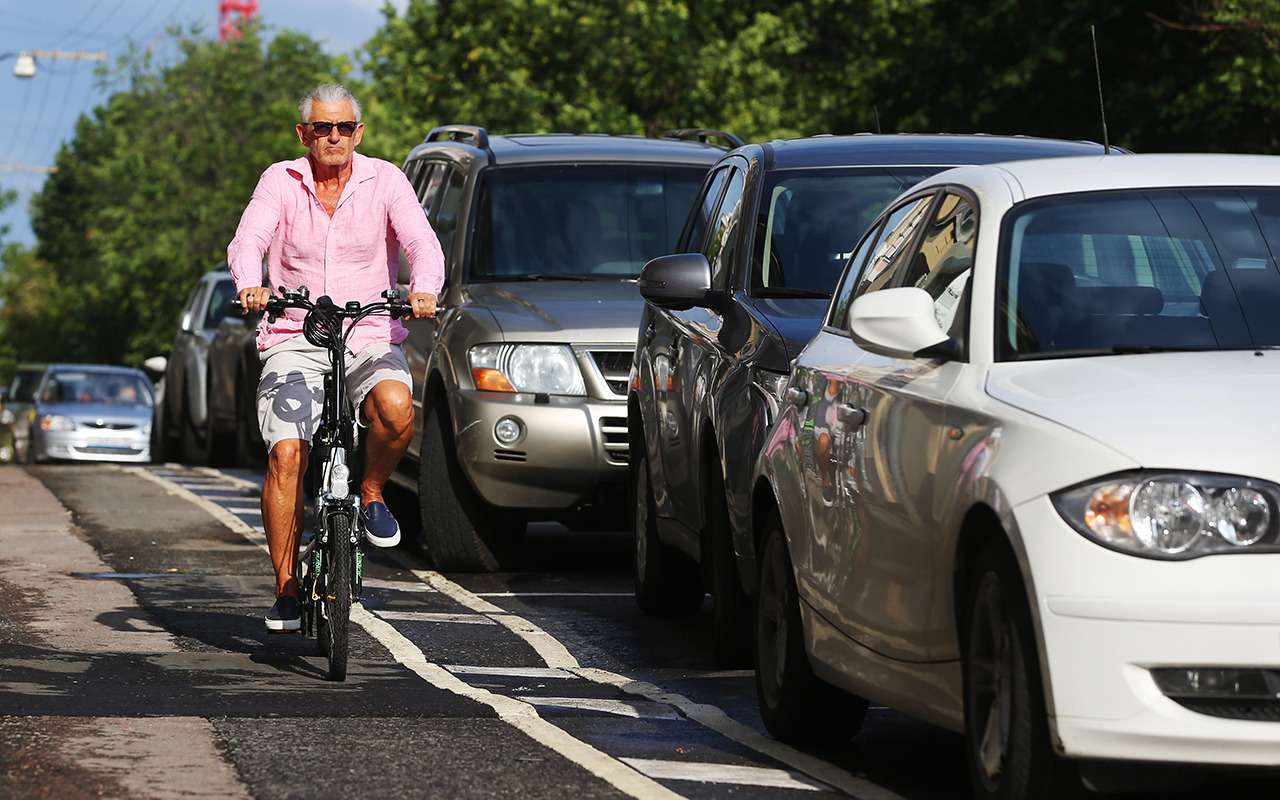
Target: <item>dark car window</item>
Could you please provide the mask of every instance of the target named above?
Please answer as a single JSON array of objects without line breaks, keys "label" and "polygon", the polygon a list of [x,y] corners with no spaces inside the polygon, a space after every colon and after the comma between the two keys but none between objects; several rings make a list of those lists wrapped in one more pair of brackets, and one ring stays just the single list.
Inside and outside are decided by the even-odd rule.
[{"label": "dark car window", "polygon": [[707,229],[719,205],[719,201],[730,173],[730,167],[722,167],[712,174],[696,206],[692,209],[686,232],[683,239],[685,252],[697,252],[702,251]]},{"label": "dark car window", "polygon": [[443,166],[437,163],[429,162],[424,162],[414,180],[414,187],[420,204],[427,209],[427,202],[432,188],[431,184],[436,178]]},{"label": "dark car window", "polygon": [[434,213],[433,228],[438,238],[447,264],[453,249],[458,223],[458,218],[463,204],[466,174],[455,167],[450,169],[447,181],[441,186],[441,197],[433,203]]},{"label": "dark car window", "polygon": [[853,300],[866,293],[895,285],[896,281],[911,262],[908,257],[915,235],[924,221],[934,195],[928,194],[909,201],[899,206],[889,215],[867,262],[864,266],[852,296]]},{"label": "dark car window", "polygon": [[1003,360],[1167,349],[1237,349],[1280,346],[1280,272],[1275,255],[1280,252],[1280,189],[1188,189],[1092,193],[1028,202],[1006,215],[997,274],[997,352]]},{"label": "dark car window", "polygon": [[477,280],[512,280],[522,276],[614,279],[636,277],[647,260],[674,251],[678,233],[705,173],[702,169],[653,165],[590,165],[513,167],[485,172],[475,233],[475,248],[471,278]]},{"label": "dark car window", "polygon": [[965,296],[974,261],[977,227],[977,213],[974,200],[950,191],[943,196],[931,221],[925,228],[920,245],[905,270],[899,285],[924,289],[934,299],[935,315],[940,327],[958,339],[965,321],[961,299]]},{"label": "dark car window", "polygon": [[50,375],[41,393],[41,403],[86,403],[120,405],[151,405],[149,382],[137,376],[129,374],[86,371],[73,371],[59,370]]},{"label": "dark car window", "polygon": [[740,169],[734,168],[702,251],[707,258],[712,270],[712,286],[722,289],[725,276],[733,261],[735,244],[738,240],[738,225],[741,215],[745,183],[745,173]]},{"label": "dark car window", "polygon": [[871,249],[879,240],[879,233],[881,226],[877,225],[863,237],[845,267],[845,271],[831,307],[826,324],[843,330],[846,326],[848,307],[852,299],[853,288],[857,285],[857,281],[862,265]]},{"label": "dark car window", "polygon": [[235,285],[233,281],[227,280],[214,283],[210,300],[206,310],[204,329],[214,329],[225,318],[233,313],[230,302],[235,295]]},{"label": "dark car window", "polygon": [[782,295],[788,290],[827,295],[831,293],[858,238],[892,199],[941,168],[864,168],[860,169],[791,170],[775,172],[766,182],[757,223],[757,244],[753,261],[752,293],[757,296]]},{"label": "dark car window", "polygon": [[44,373],[43,369],[35,370],[18,370],[11,382],[8,396],[9,402],[24,403],[34,402],[35,392]]}]

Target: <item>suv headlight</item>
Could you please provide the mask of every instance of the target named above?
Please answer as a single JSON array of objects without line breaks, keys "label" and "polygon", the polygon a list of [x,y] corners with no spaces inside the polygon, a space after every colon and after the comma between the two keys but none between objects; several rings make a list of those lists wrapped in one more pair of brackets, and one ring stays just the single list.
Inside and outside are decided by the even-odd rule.
[{"label": "suv headlight", "polygon": [[473,380],[478,389],[503,392],[519,392],[582,396],[586,394],[582,373],[571,347],[564,345],[524,344],[518,345],[500,344],[487,344],[472,347],[468,354]]},{"label": "suv headlight", "polygon": [[1277,530],[1280,486],[1251,478],[1204,474],[1148,471],[1111,476],[1058,492],[1050,496],[1055,507],[1068,523],[1086,536],[1106,546],[1136,555],[1167,559],[1186,559],[1218,553],[1280,551]]},{"label": "suv headlight", "polygon": [[39,418],[39,424],[42,431],[70,431],[75,430],[75,422],[69,417],[58,415],[45,415]]}]

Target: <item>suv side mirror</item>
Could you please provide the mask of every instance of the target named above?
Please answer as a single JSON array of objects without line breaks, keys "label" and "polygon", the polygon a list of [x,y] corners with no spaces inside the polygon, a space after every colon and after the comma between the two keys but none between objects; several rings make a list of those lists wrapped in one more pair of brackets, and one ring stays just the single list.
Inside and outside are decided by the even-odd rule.
[{"label": "suv side mirror", "polygon": [[184,311],[181,317],[180,324],[180,330],[184,332],[191,332],[193,329],[193,322],[194,314],[190,311]]},{"label": "suv side mirror", "polygon": [[856,344],[871,352],[895,358],[914,358],[918,357],[955,358],[955,343],[941,328],[936,319],[933,299],[925,290],[912,287],[901,287],[870,292],[854,300],[849,311],[849,331]]},{"label": "suv side mirror", "polygon": [[641,294],[645,299],[660,307],[672,310],[685,310],[697,306],[706,306],[710,303],[711,287],[711,272],[709,263],[703,253],[682,253],[653,258],[643,267],[638,283]]}]

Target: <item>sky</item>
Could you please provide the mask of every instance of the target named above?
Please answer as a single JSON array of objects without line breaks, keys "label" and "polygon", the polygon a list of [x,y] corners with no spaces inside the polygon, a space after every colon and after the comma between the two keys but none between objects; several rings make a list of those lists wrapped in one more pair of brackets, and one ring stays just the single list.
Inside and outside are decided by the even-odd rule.
[{"label": "sky", "polygon": [[[157,48],[165,45],[163,30],[171,25],[201,22],[212,37],[217,29],[218,0],[0,0],[0,119],[6,120],[7,135],[0,138],[0,189],[19,191],[19,202],[0,213],[0,226],[10,226],[5,242],[33,243],[27,212],[30,196],[39,190],[47,175],[24,168],[50,166],[58,147],[73,134],[75,119],[103,101],[110,90],[99,87],[94,76],[94,62],[58,61],[38,62],[36,76],[30,79],[17,79],[13,73],[15,58],[2,56],[26,50],[53,50],[106,51],[110,57],[123,50],[129,40]],[[297,30],[315,37],[332,53],[352,52],[371,37],[382,21],[383,0],[258,0],[260,18],[266,25]],[[409,0],[391,0],[391,4],[402,10]]]}]

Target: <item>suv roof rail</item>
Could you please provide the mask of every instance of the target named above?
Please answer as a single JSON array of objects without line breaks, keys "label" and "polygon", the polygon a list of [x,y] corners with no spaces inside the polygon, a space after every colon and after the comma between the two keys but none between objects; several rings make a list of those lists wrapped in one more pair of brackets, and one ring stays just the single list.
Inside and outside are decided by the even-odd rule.
[{"label": "suv roof rail", "polygon": [[458,141],[468,141],[478,148],[484,150],[489,150],[489,137],[485,128],[479,126],[463,124],[453,124],[434,127],[423,141],[427,143],[439,140]]},{"label": "suv roof rail", "polygon": [[719,139],[728,143],[730,149],[741,147],[745,142],[732,133],[713,129],[697,128],[682,128],[667,131],[662,134],[662,138],[670,138],[691,141],[698,141],[708,145],[712,139]]}]

